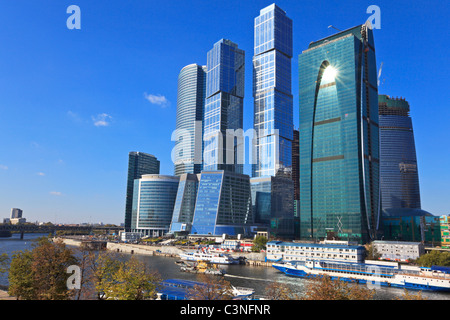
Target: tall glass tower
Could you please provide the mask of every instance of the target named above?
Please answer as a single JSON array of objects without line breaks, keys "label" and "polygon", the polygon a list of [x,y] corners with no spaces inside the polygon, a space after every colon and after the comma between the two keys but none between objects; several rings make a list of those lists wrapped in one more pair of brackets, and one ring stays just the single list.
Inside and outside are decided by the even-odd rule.
[{"label": "tall glass tower", "polygon": [[320,239],[326,237],[327,231],[332,231],[342,239],[365,243],[376,238],[380,223],[379,155],[378,96],[375,51],[371,26],[367,23],[311,43],[308,48],[299,55],[299,119],[300,183],[300,239]]},{"label": "tall glass tower", "polygon": [[203,137],[204,145],[203,170],[207,171],[222,170],[226,170],[239,173],[243,173],[243,160],[238,158],[238,144],[240,139],[234,135],[235,131],[243,128],[243,111],[245,60],[245,52],[237,47],[238,45],[229,40],[220,39],[207,54],[206,99],[203,123],[204,130]]},{"label": "tall glass tower", "polygon": [[206,87],[206,66],[202,66],[195,64],[191,64],[184,67],[180,72],[178,79],[177,106],[176,121],[175,142],[175,146],[173,152],[174,168],[174,174],[177,176],[187,173],[200,173],[202,169],[202,160],[203,148],[202,135],[203,117]]},{"label": "tall glass tower", "polygon": [[273,3],[260,11],[260,15],[254,19],[254,27],[253,87],[254,107],[254,128],[257,134],[256,145],[257,160],[252,166],[252,177],[275,176],[279,169],[291,168],[292,164],[293,116],[293,97],[291,93],[291,77],[292,39],[292,20],[286,16],[285,12]]},{"label": "tall glass tower", "polygon": [[381,201],[383,210],[391,208],[409,208],[420,209],[421,207],[419,183],[414,135],[411,118],[409,114],[410,110],[409,103],[403,99],[392,98],[386,95],[379,95],[379,114],[380,136],[380,153],[381,161],[380,166],[381,188]]},{"label": "tall glass tower", "polygon": [[126,196],[125,215],[125,231],[130,232],[131,228],[132,210],[133,197],[134,187],[134,180],[139,179],[145,174],[160,174],[160,161],[153,155],[141,152],[133,152],[135,151],[129,153],[128,167],[127,188]]},{"label": "tall glass tower", "polygon": [[131,232],[138,232],[145,236],[158,237],[162,236],[169,231],[179,183],[179,177],[154,174],[148,174],[134,180],[134,190],[132,206]]}]

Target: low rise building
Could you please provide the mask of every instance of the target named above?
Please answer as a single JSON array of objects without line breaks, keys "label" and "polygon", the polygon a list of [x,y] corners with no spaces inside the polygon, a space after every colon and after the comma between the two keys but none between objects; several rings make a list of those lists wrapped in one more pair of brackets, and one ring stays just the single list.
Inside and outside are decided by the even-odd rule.
[{"label": "low rise building", "polygon": [[425,253],[424,247],[423,243],[417,242],[390,241],[373,241],[372,244],[373,248],[381,255],[380,259],[384,260],[399,261],[406,261],[415,260]]},{"label": "low rise building", "polygon": [[350,242],[342,241],[325,241],[321,243],[302,243],[275,241],[271,241],[266,244],[267,249],[266,258],[269,261],[291,262],[294,261],[319,260],[325,261],[329,260],[336,261],[358,263],[363,263],[365,258],[365,250],[364,246],[356,245]]}]

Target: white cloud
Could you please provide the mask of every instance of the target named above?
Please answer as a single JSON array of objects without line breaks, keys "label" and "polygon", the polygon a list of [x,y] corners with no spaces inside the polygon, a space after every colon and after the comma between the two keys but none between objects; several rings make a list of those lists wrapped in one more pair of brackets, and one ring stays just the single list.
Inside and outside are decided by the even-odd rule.
[{"label": "white cloud", "polygon": [[145,91],[144,95],[145,99],[149,101],[152,104],[160,105],[163,108],[168,106],[169,105],[169,101],[168,100],[165,96],[161,95],[157,94],[159,95],[147,94]]},{"label": "white cloud", "polygon": [[60,196],[63,194],[60,192],[56,191],[52,191],[51,190],[50,195]]},{"label": "white cloud", "polygon": [[41,176],[45,176],[45,173],[41,172],[38,172],[37,175]]},{"label": "white cloud", "polygon": [[3,170],[8,170],[8,166],[5,165],[1,165],[0,163],[0,169]]},{"label": "white cloud", "polygon": [[93,120],[95,126],[107,126],[111,123],[112,117],[109,115],[105,113],[103,113],[93,117],[95,116],[92,116],[92,120]]}]

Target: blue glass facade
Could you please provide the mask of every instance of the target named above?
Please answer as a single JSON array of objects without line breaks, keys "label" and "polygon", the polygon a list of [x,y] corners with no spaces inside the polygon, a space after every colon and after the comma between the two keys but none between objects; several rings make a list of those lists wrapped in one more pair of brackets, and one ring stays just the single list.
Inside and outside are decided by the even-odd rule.
[{"label": "blue glass facade", "polygon": [[196,201],[200,174],[184,174],[180,176],[180,179],[176,199],[174,207],[171,225],[170,229],[170,233],[189,233],[192,224]]},{"label": "blue glass facade", "polygon": [[255,223],[267,226],[269,233],[273,236],[278,238],[293,239],[295,235],[294,232],[294,183],[290,177],[275,176],[277,177],[271,177],[251,178],[252,207]]},{"label": "blue glass facade", "polygon": [[300,173],[300,238],[309,240],[324,238],[327,230],[332,230],[342,238],[363,243],[376,238],[379,229],[380,215],[379,174],[379,141],[377,81],[374,43],[372,31],[367,25],[361,25],[310,44],[308,49],[299,55],[299,108],[300,124],[299,129]]},{"label": "blue glass facade", "polygon": [[177,101],[176,130],[174,134],[175,146],[173,151],[174,173],[177,176],[187,173],[200,173],[202,169],[203,141],[202,136],[203,117],[206,89],[206,66],[202,66],[195,64],[191,64],[181,69],[178,79]]},{"label": "blue glass facade", "polygon": [[384,95],[379,95],[379,102],[380,147],[381,198],[382,209],[397,208],[421,208],[419,181],[414,136],[411,117],[409,115],[410,108],[408,102],[403,99],[394,99]]},{"label": "blue glass facade", "polygon": [[250,183],[250,178],[246,175],[223,170],[221,171],[202,172],[200,180],[192,227],[191,234],[206,235],[221,235],[225,233],[229,235],[248,234],[253,220],[251,204]]},{"label": "blue glass facade", "polygon": [[256,163],[252,165],[252,177],[275,176],[279,169],[291,168],[292,164],[293,116],[293,97],[291,93],[291,69],[292,47],[292,20],[286,16],[285,12],[274,4],[261,10],[259,16],[255,18],[254,25],[253,87],[254,107],[254,128],[257,134],[256,147],[257,158]]},{"label": "blue glass facade", "polygon": [[128,164],[127,187],[125,210],[125,231],[129,232],[131,230],[132,208],[134,188],[134,180],[141,178],[145,174],[160,174],[160,161],[153,155],[141,152],[129,152]]},{"label": "blue glass facade", "polygon": [[131,232],[139,232],[144,235],[155,237],[161,236],[168,232],[171,223],[177,192],[178,188],[179,178],[172,176],[156,175],[151,174],[147,175],[143,175],[141,179],[134,180],[134,190],[132,211]]},{"label": "blue glass facade", "polygon": [[239,49],[237,45],[229,40],[223,39],[214,44],[213,48],[208,52],[207,57],[206,98],[203,125],[204,129],[203,138],[204,143],[203,170],[207,171],[222,170],[243,173],[243,162],[237,158],[237,152],[238,138],[233,136],[227,138],[227,130],[235,130],[243,128],[243,108],[244,88],[245,66],[245,54],[243,50]]}]

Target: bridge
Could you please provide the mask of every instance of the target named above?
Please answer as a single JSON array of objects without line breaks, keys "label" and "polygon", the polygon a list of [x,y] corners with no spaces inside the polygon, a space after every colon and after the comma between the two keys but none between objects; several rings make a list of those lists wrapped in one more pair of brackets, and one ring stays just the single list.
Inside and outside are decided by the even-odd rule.
[{"label": "bridge", "polygon": [[24,233],[51,233],[53,234],[57,231],[61,230],[65,231],[84,232],[89,233],[93,231],[100,231],[109,232],[114,231],[117,233],[123,229],[123,227],[117,226],[107,226],[85,225],[56,225],[48,224],[42,225],[30,224],[0,224],[0,235],[3,234],[20,233],[20,238],[23,239]]}]

